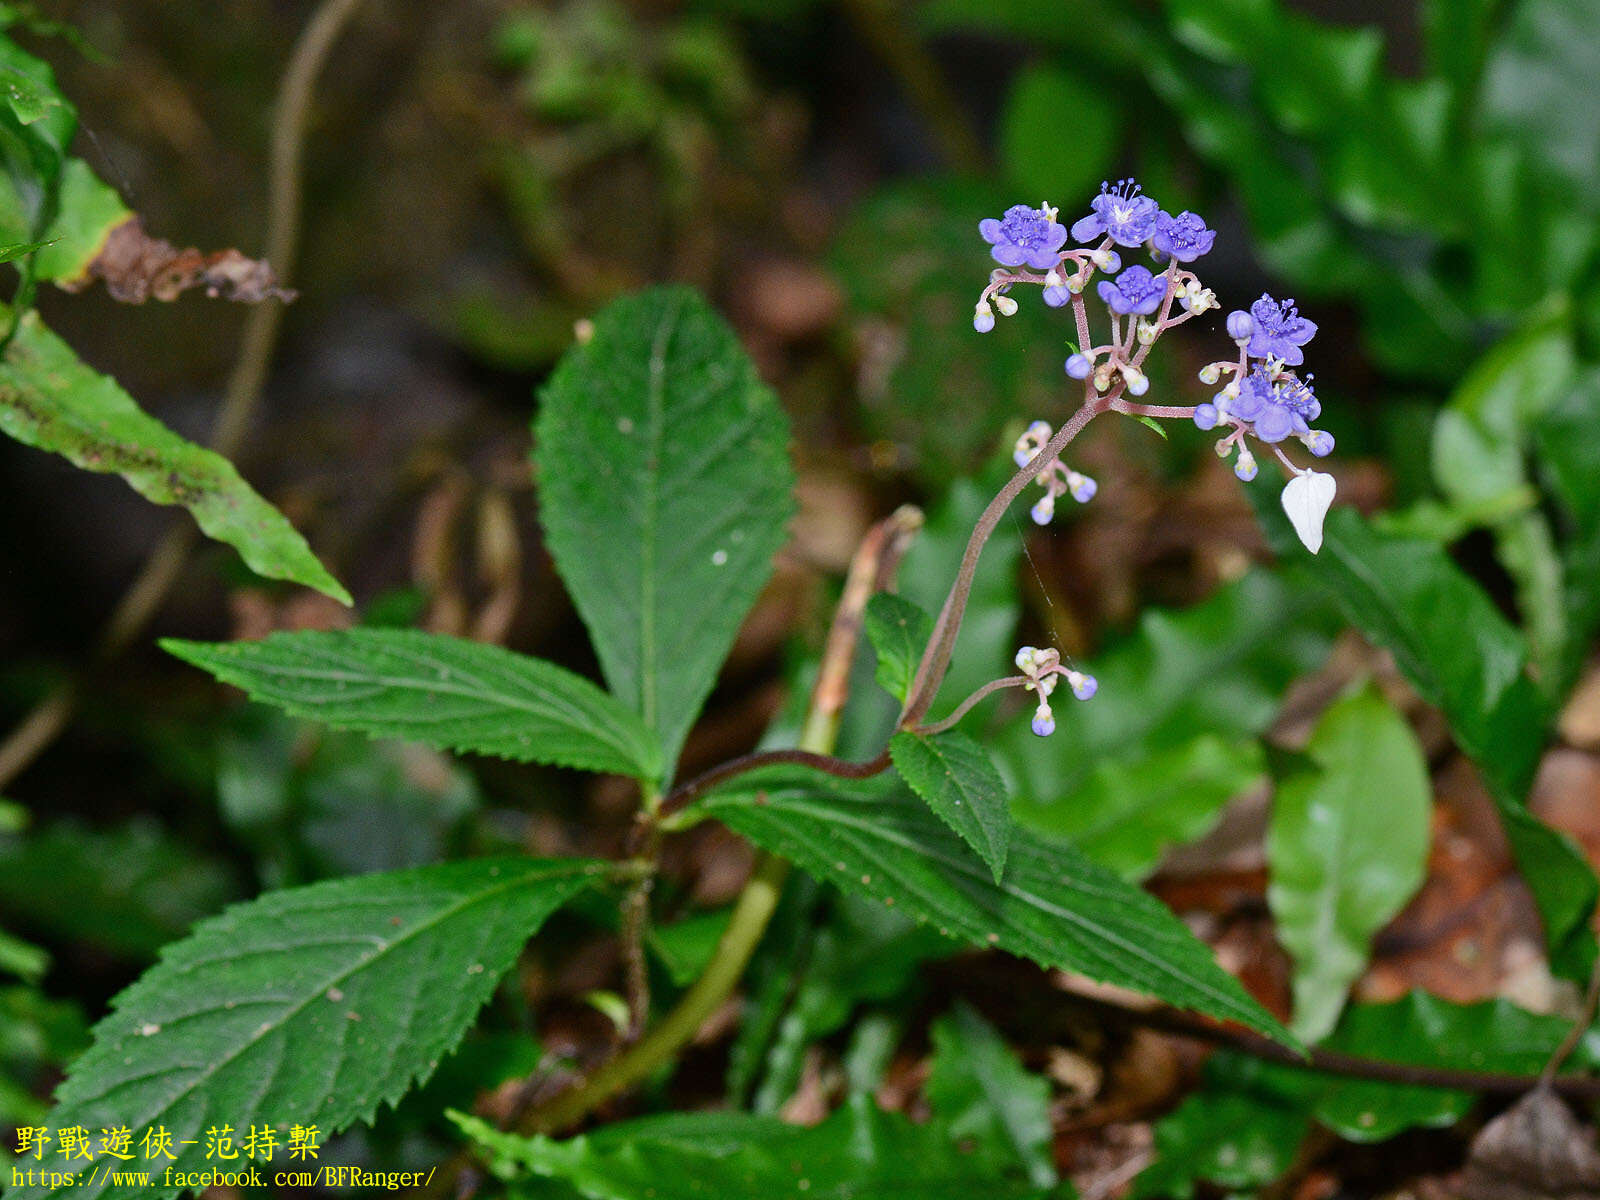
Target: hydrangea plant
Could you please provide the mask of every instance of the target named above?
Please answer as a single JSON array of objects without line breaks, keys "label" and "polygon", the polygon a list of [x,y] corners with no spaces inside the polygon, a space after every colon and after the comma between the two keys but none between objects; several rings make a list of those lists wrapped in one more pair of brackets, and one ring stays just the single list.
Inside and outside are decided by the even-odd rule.
[{"label": "hydrangea plant", "polygon": [[[1053,206],[1013,206],[1002,218],[980,221],[979,230],[998,264],[976,304],[973,327],[982,334],[995,329],[995,314],[1015,315],[1018,301],[1010,294],[1019,285],[1040,285],[1044,302],[1052,308],[1071,307],[1078,336],[1064,367],[1068,377],[1083,384],[1082,406],[1058,432],[1036,420],[1016,443],[1015,460],[1045,491],[1030,513],[1037,524],[1049,523],[1061,494],[1086,503],[1097,491],[1094,481],[1059,462],[1059,454],[1091,418],[1110,411],[1148,419],[1190,418],[1201,430],[1222,429],[1216,449],[1243,482],[1254,479],[1260,468],[1249,441],[1269,447],[1288,475],[1281,503],[1302,542],[1313,554],[1321,550],[1323,522],[1337,491],[1333,476],[1297,465],[1282,449],[1293,438],[1315,457],[1326,457],[1335,447],[1331,434],[1311,427],[1322,411],[1310,376],[1297,373],[1318,326],[1299,314],[1293,300],[1278,301],[1265,293],[1248,308],[1230,312],[1224,327],[1238,349],[1235,357],[1207,363],[1198,373],[1201,384],[1220,387],[1211,399],[1191,406],[1136,403],[1151,386],[1143,366],[1155,343],[1168,330],[1218,307],[1215,295],[1188,266],[1212,250],[1216,234],[1196,212],[1168,213],[1131,178],[1103,184],[1088,213],[1071,225],[1070,239]],[[1041,735],[1053,730],[1042,679],[1030,678],[1027,685],[1040,693],[1041,708],[1032,725]],[[1087,299],[1091,282],[1105,312],[1103,340],[1096,340]],[[1124,267],[1117,248],[1147,251],[1158,270],[1136,263]]]}]

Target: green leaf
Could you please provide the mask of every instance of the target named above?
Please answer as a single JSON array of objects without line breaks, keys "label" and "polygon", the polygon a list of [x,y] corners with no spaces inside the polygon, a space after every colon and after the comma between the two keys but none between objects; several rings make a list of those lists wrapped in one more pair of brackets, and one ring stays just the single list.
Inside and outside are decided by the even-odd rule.
[{"label": "green leaf", "polygon": [[994,1159],[1019,1163],[1035,1185],[1053,1187],[1057,1179],[1052,1153],[1053,1133],[1049,1109],[1051,1089],[1046,1079],[1028,1072],[994,1028],[967,1003],[959,1001],[951,1012],[934,1023],[931,1029],[933,1052],[927,1090],[928,1101],[950,1137],[959,1142],[970,1141]]},{"label": "green leaf", "polygon": [[29,927],[47,931],[54,937],[136,960],[151,958],[162,945],[184,934],[194,921],[214,913],[237,894],[237,887],[225,863],[204,856],[168,835],[150,818],[138,818],[122,825],[93,830],[74,820],[61,820],[27,833],[0,836],[0,912],[22,918]]},{"label": "green leaf", "polygon": [[771,1200],[781,1197],[815,1200],[935,1200],[968,1191],[1001,1200],[1040,1196],[1040,1188],[998,1177],[979,1156],[963,1154],[931,1124],[914,1125],[902,1115],[883,1112],[865,1095],[854,1095],[822,1124],[809,1128],[786,1124],[777,1118],[733,1112],[671,1114],[617,1122],[565,1141],[505,1134],[480,1119],[453,1112],[452,1118],[486,1155],[491,1169],[504,1180],[539,1178],[563,1181],[591,1200]]},{"label": "green leaf", "polygon": [[[195,1138],[172,1165],[177,1172],[204,1168],[204,1131],[212,1125],[316,1124],[327,1134],[371,1117],[429,1075],[458,1040],[527,941],[553,910],[604,872],[603,864],[579,860],[547,861],[515,857],[469,861],[333,881],[264,895],[198,925],[190,937],[166,949],[160,963],[114,1001],[114,1011],[96,1026],[94,1046],[76,1061],[59,1091],[50,1126],[101,1128],[166,1126],[178,1143]],[[7,1200],[25,1200],[65,1192],[79,1197],[175,1195],[178,1187],[108,1187],[104,1177],[92,1187],[14,1187]]]},{"label": "green leaf", "polygon": [[1002,878],[1012,831],[1005,786],[983,748],[967,736],[954,730],[933,737],[901,730],[890,739],[890,750],[894,765],[907,784],[925,801],[931,810],[966,842],[988,865],[997,884]]},{"label": "green leaf", "polygon": [[589,631],[611,690],[659,737],[662,769],[670,769],[743,620],[771,570],[793,508],[786,419],[733,334],[696,292],[671,286],[615,301],[596,317],[593,339],[568,351],[541,394],[535,450],[548,546]]},{"label": "green leaf", "polygon": [[1215,961],[1209,949],[1154,898],[1092,862],[1070,845],[1035,836],[1012,847],[1005,879],[997,884],[982,863],[913,795],[888,777],[849,782],[808,769],[785,768],[754,771],[700,802],[700,808],[767,849],[797,863],[814,876],[895,907],[946,935],[981,946],[997,946],[1050,967],[1060,967],[1159,997],[1175,1005],[1241,1023],[1290,1044],[1293,1040]]},{"label": "green leaf", "polygon": [[[1119,111],[1100,90],[1078,75],[1050,64],[1025,65],[1014,77],[1001,114],[998,133],[1000,162],[1010,181],[1033,203],[1043,200],[1069,209],[1087,200],[1110,169],[1117,146]],[[1042,130],[1069,128],[1072,136],[1064,138],[1043,137]]]},{"label": "green leaf", "polygon": [[1288,779],[1277,790],[1266,838],[1270,878],[1268,897],[1280,939],[1294,961],[1294,1033],[1308,1041],[1318,1041],[1334,1028],[1350,986],[1367,965],[1372,936],[1401,910],[1425,880],[1429,844],[1432,789],[1423,753],[1406,721],[1370,685],[1330,705],[1314,729],[1306,752],[1316,768]]},{"label": "green leaf", "polygon": [[1279,1076],[1274,1076],[1266,1063],[1218,1053],[1207,1064],[1202,1088],[1188,1096],[1179,1107],[1155,1124],[1155,1162],[1134,1180],[1132,1198],[1167,1197],[1186,1200],[1195,1194],[1195,1180],[1205,1180],[1237,1194],[1274,1181],[1288,1170],[1311,1124],[1308,1116]]},{"label": "green leaf", "polygon": [[357,629],[340,632],[278,633],[260,641],[210,644],[167,639],[162,644],[169,652],[246,691],[253,698],[305,718],[378,737],[406,738],[440,748],[654,779],[661,766],[653,740],[633,713],[587,680],[553,664],[493,646],[437,634],[391,629]]},{"label": "green leaf", "polygon": [[864,616],[864,629],[877,654],[876,681],[902,703],[907,699],[918,664],[932,633],[933,621],[923,609],[898,595],[881,592],[873,595],[869,601]]},{"label": "green leaf", "polygon": [[[995,745],[1000,767],[1014,794],[1013,811],[1024,826],[1079,839],[1117,830],[1116,865],[1125,871],[1154,862],[1178,832],[1202,827],[1219,791],[1259,770],[1259,758],[1245,749],[1233,765],[1216,744],[1194,749],[1196,738],[1219,738],[1224,747],[1235,747],[1265,730],[1277,714],[1285,687],[1327,657],[1335,622],[1326,600],[1297,573],[1255,570],[1198,605],[1179,611],[1148,610],[1133,635],[1085,665],[1100,683],[1092,702],[1068,704],[1050,738],[1034,737],[1025,720],[1014,720]],[[1167,789],[1179,771],[1204,772],[1205,787],[1179,802]],[[1165,814],[1155,824],[1142,824],[1157,812]]]},{"label": "green leaf", "polygon": [[1066,837],[1097,862],[1132,880],[1141,879],[1157,866],[1168,849],[1191,842],[1209,830],[1229,801],[1265,783],[1264,756],[1260,743],[1249,739],[1230,741],[1211,734],[1203,734],[1172,749],[1156,749],[1141,757],[1100,762],[1067,802],[1053,807],[1039,826]]},{"label": "green leaf", "polygon": [[1542,416],[1532,429],[1537,461],[1562,512],[1563,572],[1566,589],[1566,642],[1558,676],[1547,691],[1554,696],[1564,696],[1585,665],[1591,636],[1600,622],[1600,440],[1592,435],[1600,423],[1600,368],[1592,368],[1581,375],[1563,397]]},{"label": "green leaf", "polygon": [[[1334,596],[1351,621],[1368,639],[1392,652],[1399,667],[1424,698],[1444,713],[1457,743],[1478,764],[1490,786],[1520,870],[1535,896],[1556,970],[1571,977],[1586,979],[1595,948],[1587,923],[1600,891],[1591,868],[1572,842],[1532,817],[1523,804],[1546,737],[1548,710],[1524,672],[1525,652],[1521,637],[1436,543],[1378,533],[1352,509],[1335,507],[1327,517],[1323,549],[1304,566]],[[1281,549],[1294,536],[1278,509],[1274,489],[1253,486],[1248,491],[1271,541]]]},{"label": "green leaf", "polygon": [[47,242],[35,261],[37,278],[69,285],[86,280],[90,263],[99,255],[112,231],[132,216],[116,191],[97,177],[89,166],[80,159],[72,158],[64,162],[59,183],[58,212],[46,231]]},{"label": "green leaf", "polygon": [[40,948],[13,936],[0,927],[0,974],[9,974],[30,983],[38,983],[48,969],[50,962],[50,955]]},{"label": "green leaf", "polygon": [[86,367],[66,344],[43,326],[35,312],[22,315],[16,334],[0,359],[0,431],[30,446],[57,453],[89,471],[120,473],[136,491],[158,504],[180,504],[189,509],[205,533],[236,548],[248,566],[262,576],[302,583],[349,605],[351,597],[323,567],[288,521],[249,486],[227,460],[178,436],[144,412],[115,381]]},{"label": "green leaf", "polygon": [[65,103],[53,86],[43,83],[35,76],[7,63],[0,62],[0,98],[6,102],[17,121],[26,126],[42,120]]},{"label": "green leaf", "polygon": [[666,970],[673,983],[679,987],[687,987],[697,979],[712,959],[717,945],[729,922],[732,909],[726,908],[714,911],[694,914],[667,925],[652,925],[648,932],[648,944]]},{"label": "green leaf", "polygon": [[50,244],[47,242],[33,242],[0,246],[0,263],[7,263],[35,252]]}]

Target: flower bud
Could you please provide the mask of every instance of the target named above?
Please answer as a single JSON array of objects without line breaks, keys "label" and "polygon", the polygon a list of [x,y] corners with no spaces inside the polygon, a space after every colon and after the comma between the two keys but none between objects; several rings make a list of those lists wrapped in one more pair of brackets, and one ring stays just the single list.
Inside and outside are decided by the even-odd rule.
[{"label": "flower bud", "polygon": [[1197,427],[1202,430],[1210,430],[1216,426],[1220,417],[1215,406],[1209,403],[1203,403],[1195,407],[1193,419]]},{"label": "flower bud", "polygon": [[985,302],[979,302],[975,309],[973,324],[975,330],[980,333],[986,333],[992,331],[995,326],[995,320],[993,312],[989,304]]},{"label": "flower bud", "polygon": [[1301,439],[1310,453],[1319,458],[1328,456],[1334,450],[1335,442],[1334,436],[1322,430],[1314,430]]},{"label": "flower bud", "polygon": [[1091,255],[1091,260],[1100,270],[1108,272],[1117,272],[1121,266],[1120,256],[1115,251],[1108,249],[1097,249]]},{"label": "flower bud", "polygon": [[1248,450],[1241,450],[1233,471],[1241,481],[1248,482],[1256,477],[1258,468],[1255,458]]},{"label": "flower bud", "polygon": [[1031,728],[1033,733],[1041,737],[1046,737],[1053,733],[1056,727],[1052,712],[1048,705],[1042,703],[1037,710],[1031,722]]},{"label": "flower bud", "polygon": [[1053,286],[1047,286],[1043,289],[1042,298],[1046,305],[1053,308],[1061,308],[1069,302],[1071,294],[1065,286],[1057,285]]},{"label": "flower bud", "polygon": [[1017,301],[1013,298],[1003,295],[997,295],[994,300],[994,306],[1003,315],[1009,317],[1015,315],[1018,309]]},{"label": "flower bud", "polygon": [[1094,479],[1074,471],[1069,471],[1067,475],[1068,488],[1074,500],[1081,504],[1090,501],[1097,492],[1098,485]]},{"label": "flower bud", "polygon": [[1254,321],[1250,313],[1242,310],[1235,310],[1229,314],[1226,324],[1228,335],[1237,343],[1242,344],[1249,341],[1254,331]]},{"label": "flower bud", "polygon": [[1142,345],[1150,345],[1156,340],[1159,331],[1153,323],[1146,321],[1140,321],[1137,327],[1136,336],[1138,343]]},{"label": "flower bud", "polygon": [[1017,651],[1014,662],[1018,669],[1026,672],[1032,670],[1037,649],[1031,646],[1024,646]]},{"label": "flower bud", "polygon": [[1129,364],[1123,364],[1120,369],[1129,394],[1136,396],[1143,396],[1149,390],[1149,380],[1139,369]]},{"label": "flower bud", "polygon": [[1204,384],[1208,385],[1214,385],[1220,380],[1220,371],[1218,367],[1215,363],[1211,363],[1202,368],[1198,375],[1199,380]]},{"label": "flower bud", "polygon": [[1030,516],[1034,523],[1041,526],[1049,524],[1054,514],[1054,495],[1047,491],[1041,498],[1030,510]]},{"label": "flower bud", "polygon": [[1066,677],[1076,699],[1086,701],[1092,698],[1098,690],[1098,683],[1095,677],[1074,670],[1067,672]]},{"label": "flower bud", "polygon": [[1065,365],[1066,374],[1072,378],[1081,380],[1087,378],[1093,371],[1093,361],[1082,353],[1076,353],[1067,358]]}]

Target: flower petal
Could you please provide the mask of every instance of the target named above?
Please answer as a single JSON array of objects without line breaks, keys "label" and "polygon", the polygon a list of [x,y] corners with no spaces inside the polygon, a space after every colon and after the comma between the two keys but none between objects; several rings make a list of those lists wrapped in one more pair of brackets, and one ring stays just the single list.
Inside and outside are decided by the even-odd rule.
[{"label": "flower petal", "polygon": [[1318,553],[1323,541],[1323,525],[1336,493],[1336,482],[1333,476],[1318,472],[1307,472],[1291,479],[1282,492],[1281,503],[1303,544],[1314,554]]},{"label": "flower petal", "polygon": [[1080,244],[1091,242],[1104,233],[1105,225],[1098,213],[1092,213],[1076,221],[1071,228],[1071,237]]},{"label": "flower petal", "polygon": [[992,218],[981,220],[978,227],[981,236],[991,245],[998,243],[1001,237],[999,220]]}]

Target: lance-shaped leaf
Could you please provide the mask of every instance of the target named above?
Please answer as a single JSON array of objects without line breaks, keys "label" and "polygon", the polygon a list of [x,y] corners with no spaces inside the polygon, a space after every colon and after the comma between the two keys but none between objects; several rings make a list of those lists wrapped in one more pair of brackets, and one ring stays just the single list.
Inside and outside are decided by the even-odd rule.
[{"label": "lance-shaped leaf", "polygon": [[569,350],[542,393],[535,452],[549,549],[586,624],[612,692],[638,712],[660,740],[663,765],[671,766],[742,623],[771,570],[791,509],[792,472],[786,453],[787,423],[774,397],[725,323],[691,290],[669,286],[619,300],[597,315],[592,339]]},{"label": "lance-shaped leaf", "polygon": [[452,1113],[452,1118],[476,1143],[497,1175],[511,1181],[539,1178],[561,1181],[592,1200],[764,1200],[801,1196],[809,1200],[936,1200],[964,1193],[1009,1200],[1043,1196],[1041,1188],[999,1173],[980,1155],[963,1153],[936,1124],[915,1125],[901,1114],[883,1112],[865,1095],[856,1095],[820,1125],[808,1129],[771,1117],[735,1112],[700,1112],[664,1115],[610,1124],[588,1134],[563,1140],[505,1134],[480,1119]]},{"label": "lance-shaped leaf", "polygon": [[1037,835],[1013,845],[1003,881],[996,883],[983,863],[899,781],[885,776],[850,782],[805,768],[785,767],[749,772],[700,802],[700,808],[767,849],[793,861],[818,878],[893,906],[946,935],[981,946],[996,946],[1041,963],[1159,997],[1174,1005],[1241,1023],[1293,1046],[1293,1038],[1215,962],[1210,950],[1156,899],[1090,860],[1072,846]]},{"label": "lance-shaped leaf", "polygon": [[1285,780],[1275,798],[1266,842],[1271,880],[1268,895],[1281,941],[1294,960],[1295,1033],[1309,1041],[1321,1040],[1335,1025],[1349,987],[1368,962],[1371,939],[1410,899],[1425,878],[1432,791],[1423,753],[1407,723],[1377,692],[1369,687],[1337,701],[1320,719],[1307,748],[1316,769]]},{"label": "lance-shaped leaf", "polygon": [[[557,907],[589,884],[605,867],[590,861],[498,857],[343,879],[265,895],[198,924],[190,937],[166,949],[159,964],[114,1000],[114,1011],[94,1029],[94,1045],[73,1064],[49,1121],[50,1128],[165,1128],[174,1138],[174,1172],[195,1171],[218,1161],[205,1155],[206,1131],[214,1126],[275,1125],[281,1145],[290,1124],[317,1125],[325,1135],[374,1116],[380,1105],[397,1101],[456,1044],[528,939]],[[109,1185],[109,1173],[82,1163],[77,1187],[23,1186],[7,1191],[8,1200],[36,1200],[44,1196],[143,1198],[175,1194],[156,1172],[150,1186]]]},{"label": "lance-shaped leaf", "polygon": [[870,598],[864,616],[864,629],[877,655],[876,679],[881,686],[902,703],[906,700],[922,653],[931,637],[933,623],[928,614],[915,604],[895,594],[880,592]]},{"label": "lance-shaped leaf", "polygon": [[261,641],[211,644],[166,639],[164,648],[261,700],[300,717],[378,737],[406,738],[441,748],[654,779],[659,773],[658,750],[635,714],[591,682],[556,665],[497,647],[452,637],[407,630],[361,629],[342,632],[277,633]]},{"label": "lance-shaped leaf", "polygon": [[983,748],[967,735],[953,731],[931,737],[901,730],[891,738],[890,749],[894,765],[907,784],[926,802],[931,810],[953,830],[985,861],[998,883],[1002,875],[1011,840],[1012,826],[1004,783]]},{"label": "lance-shaped leaf", "polygon": [[[141,495],[159,504],[183,504],[209,536],[233,546],[251,569],[266,577],[302,583],[348,604],[349,594],[329,574],[286,518],[252,489],[225,458],[180,437],[143,411],[115,381],[90,369],[31,312],[21,317],[16,334],[0,359],[0,431],[28,445],[61,454],[76,465],[92,471],[121,474]],[[0,322],[9,317],[0,307]]]}]

